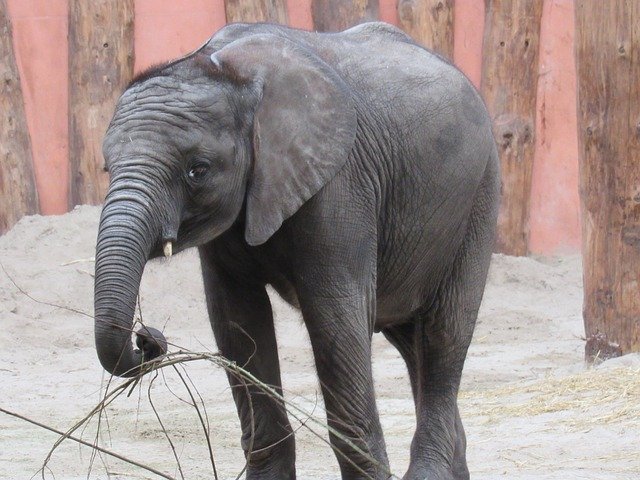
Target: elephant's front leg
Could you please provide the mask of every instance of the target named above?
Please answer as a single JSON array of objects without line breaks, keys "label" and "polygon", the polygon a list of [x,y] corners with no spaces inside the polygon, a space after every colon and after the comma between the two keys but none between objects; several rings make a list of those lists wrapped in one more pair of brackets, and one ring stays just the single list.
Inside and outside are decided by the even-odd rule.
[{"label": "elephant's front leg", "polygon": [[[261,381],[282,392],[280,372],[271,305],[264,286],[248,280],[243,281],[228,273],[228,269],[221,268],[213,252],[206,247],[201,247],[200,254],[208,309],[218,347],[223,355],[246,369]],[[247,479],[295,479],[295,447],[292,429],[282,402],[265,395],[258,387],[246,384],[233,375],[228,375],[242,428],[242,444],[247,460]]]},{"label": "elephant's front leg", "polygon": [[365,292],[358,288],[348,292],[343,288],[335,285],[328,288],[316,288],[315,294],[307,295],[301,300],[303,313],[309,332],[330,428],[330,440],[339,464],[343,479],[386,479],[390,476],[385,444],[376,406],[373,385],[371,359],[371,323],[373,311],[373,295],[368,285]]}]

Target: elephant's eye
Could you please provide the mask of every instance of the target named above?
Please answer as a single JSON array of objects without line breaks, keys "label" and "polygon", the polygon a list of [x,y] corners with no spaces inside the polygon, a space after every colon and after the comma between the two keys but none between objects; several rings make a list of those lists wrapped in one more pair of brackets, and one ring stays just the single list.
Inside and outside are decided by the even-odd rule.
[{"label": "elephant's eye", "polygon": [[199,163],[192,166],[188,173],[189,179],[196,181],[202,179],[208,171],[209,167],[206,163]]}]

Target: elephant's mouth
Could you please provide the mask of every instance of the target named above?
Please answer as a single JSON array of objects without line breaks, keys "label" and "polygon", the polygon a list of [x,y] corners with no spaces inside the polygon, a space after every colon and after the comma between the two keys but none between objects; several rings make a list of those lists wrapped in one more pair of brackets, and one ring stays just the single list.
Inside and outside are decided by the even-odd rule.
[{"label": "elephant's mouth", "polygon": [[[174,255],[187,249],[201,245],[215,238],[223,232],[210,225],[212,221],[210,215],[200,214],[194,214],[183,220],[180,225],[175,240],[171,242],[171,254]],[[168,256],[166,250],[166,241],[163,239],[159,239],[152,248],[149,258],[151,259]]]}]

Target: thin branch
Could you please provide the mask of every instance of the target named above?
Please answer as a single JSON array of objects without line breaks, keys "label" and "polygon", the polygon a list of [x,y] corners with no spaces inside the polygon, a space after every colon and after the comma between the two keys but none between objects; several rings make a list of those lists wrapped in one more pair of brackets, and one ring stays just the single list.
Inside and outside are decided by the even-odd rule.
[{"label": "thin branch", "polygon": [[69,439],[83,445],[99,451],[100,452],[141,468],[164,478],[171,480],[176,480],[176,479],[154,468],[123,456],[110,450],[94,445],[79,438],[70,435],[46,425],[14,412],[5,409],[0,407],[0,412],[4,413],[32,424],[44,429],[60,435],[64,439]]},{"label": "thin branch", "polygon": [[163,433],[169,444],[172,450],[175,459],[177,463],[177,467],[180,474],[180,477],[184,480],[184,476],[181,464],[174,445],[169,434],[166,429],[156,408],[152,400],[151,395],[151,391],[153,383],[158,377],[158,371],[154,371],[155,374],[149,383],[147,395],[149,402]]},{"label": "thin branch", "polygon": [[11,276],[6,270],[3,264],[0,261],[0,267],[4,273],[17,290],[25,296],[36,303],[56,308],[67,310],[93,319],[93,316],[82,311],[70,307],[59,305],[45,301],[42,301],[35,298],[28,293],[17,284]]},{"label": "thin branch", "polygon": [[[183,383],[193,403],[192,404],[196,411],[200,422],[203,428],[204,433],[207,444],[210,459],[215,480],[218,480],[218,476],[210,438],[210,429],[208,421],[208,417],[206,423],[205,422],[195,399],[188,384],[176,366],[172,366]],[[197,393],[199,397],[203,400],[198,391]],[[204,408],[204,402],[203,405]]]}]

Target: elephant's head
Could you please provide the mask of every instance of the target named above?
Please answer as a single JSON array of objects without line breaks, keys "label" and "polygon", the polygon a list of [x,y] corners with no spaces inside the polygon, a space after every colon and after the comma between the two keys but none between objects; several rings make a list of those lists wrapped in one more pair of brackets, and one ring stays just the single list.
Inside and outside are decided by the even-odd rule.
[{"label": "elephant's head", "polygon": [[273,35],[256,35],[231,42],[217,51],[207,45],[190,56],[148,72],[133,81],[121,97],[103,143],[104,156],[110,176],[110,186],[103,206],[97,242],[95,285],[95,333],[98,356],[104,368],[115,375],[136,375],[142,362],[166,352],[163,335],[151,328],[138,335],[136,351],[131,342],[132,323],[143,269],[148,259],[169,254],[212,241],[236,222],[244,221],[246,242],[252,246],[265,243],[298,208],[328,182],[345,163],[354,142],[356,125],[355,113],[347,86],[323,60],[293,42]]}]

